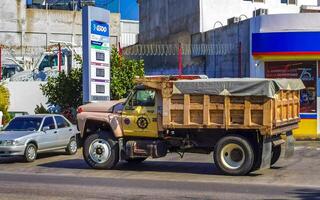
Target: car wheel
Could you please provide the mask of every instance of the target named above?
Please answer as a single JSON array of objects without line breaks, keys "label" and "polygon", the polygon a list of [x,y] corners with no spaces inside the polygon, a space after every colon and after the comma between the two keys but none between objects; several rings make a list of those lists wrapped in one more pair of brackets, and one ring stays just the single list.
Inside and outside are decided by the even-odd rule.
[{"label": "car wheel", "polygon": [[240,136],[233,135],[231,136],[226,136],[219,140],[214,149],[214,161],[216,166],[218,170],[226,174],[231,175],[244,175],[250,172],[253,166],[254,162],[254,152],[252,146],[248,140]]},{"label": "car wheel", "polygon": [[129,158],[124,161],[128,162],[130,164],[138,164],[146,160],[148,158]]},{"label": "car wheel", "polygon": [[26,148],[25,150],[24,157],[26,162],[31,162],[35,161],[35,160],[37,156],[37,148],[34,144],[30,143],[29,143]]},{"label": "car wheel", "polygon": [[281,154],[281,145],[279,145],[272,148],[271,166],[275,164],[279,159]]},{"label": "car wheel", "polygon": [[78,145],[77,147],[77,142],[75,138],[71,138],[66,149],[66,151],[69,155],[73,155],[77,153]]},{"label": "car wheel", "polygon": [[119,161],[119,147],[117,142],[115,138],[110,133],[106,132],[98,132],[98,133],[88,136],[85,140],[83,150],[83,155],[85,160],[90,167],[97,169],[111,169],[115,167]]}]

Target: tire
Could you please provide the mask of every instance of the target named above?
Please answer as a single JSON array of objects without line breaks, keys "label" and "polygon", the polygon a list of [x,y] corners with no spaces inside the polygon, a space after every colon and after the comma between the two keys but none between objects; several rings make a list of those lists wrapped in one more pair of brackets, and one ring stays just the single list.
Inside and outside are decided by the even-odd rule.
[{"label": "tire", "polygon": [[225,174],[234,176],[245,175],[249,173],[253,167],[254,161],[254,153],[253,148],[249,141],[245,138],[241,136],[235,135],[232,135],[221,138],[215,146],[214,151],[214,161],[216,166],[219,171]]},{"label": "tire", "polygon": [[26,147],[24,155],[24,158],[26,162],[34,162],[36,160],[37,156],[37,148],[35,144],[31,143],[29,143]]},{"label": "tire", "polygon": [[77,152],[78,147],[77,142],[78,141],[74,138],[71,138],[68,144],[68,145],[65,150],[66,150],[67,154],[72,155],[76,154]]},{"label": "tire", "polygon": [[117,142],[113,135],[107,132],[97,132],[97,133],[90,135],[85,139],[83,149],[83,155],[86,162],[89,166],[95,169],[112,169],[116,166],[119,161],[119,147]]},{"label": "tire", "polygon": [[138,164],[146,160],[148,158],[130,158],[126,159],[126,163],[127,162],[130,164]]},{"label": "tire", "polygon": [[279,145],[272,148],[271,166],[275,164],[279,159],[281,154],[281,145]]}]

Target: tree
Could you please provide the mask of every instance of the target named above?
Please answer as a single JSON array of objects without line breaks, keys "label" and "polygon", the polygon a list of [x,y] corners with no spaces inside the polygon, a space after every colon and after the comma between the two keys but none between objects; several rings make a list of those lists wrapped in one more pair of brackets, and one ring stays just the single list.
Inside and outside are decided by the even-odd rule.
[{"label": "tree", "polygon": [[10,95],[8,89],[2,84],[0,84],[0,111],[4,112],[3,113],[3,120],[4,124],[5,124],[10,121],[10,116],[8,112],[9,104],[10,104],[9,99],[10,101]]},{"label": "tree", "polygon": [[[48,99],[48,104],[59,106],[61,108],[61,112],[65,114],[65,116],[69,118],[68,115],[73,114],[77,107],[82,105],[83,92],[82,83],[82,69],[72,69],[70,73],[61,72],[57,77],[49,78],[47,84],[41,85],[41,89],[43,93]],[[117,48],[113,48],[111,54],[111,98],[115,100],[121,99],[126,97],[131,89],[133,89],[134,85],[134,78],[137,76],[144,76],[144,64],[142,60],[137,60],[139,61],[124,58],[118,54]],[[76,57],[77,62],[82,63],[80,57]],[[36,108],[40,109],[41,105]]]},{"label": "tree", "polygon": [[34,109],[35,114],[49,114],[50,113],[42,104],[42,102],[40,105],[36,105],[35,111]]},{"label": "tree", "polygon": [[116,48],[113,48],[111,54],[111,98],[116,100],[119,99],[127,97],[128,93],[132,90],[135,84],[134,85],[134,80],[136,76],[140,77],[144,76],[144,62],[141,60],[137,60],[127,59],[119,55],[119,54]]},{"label": "tree", "polygon": [[[41,89],[43,93],[48,99],[47,104],[55,105],[60,107],[60,112],[64,114],[69,120],[74,121],[75,110],[82,104],[82,69],[73,68],[68,75],[63,71],[56,77],[52,77],[48,78],[48,83],[41,85]],[[73,116],[69,116],[71,112]]]}]

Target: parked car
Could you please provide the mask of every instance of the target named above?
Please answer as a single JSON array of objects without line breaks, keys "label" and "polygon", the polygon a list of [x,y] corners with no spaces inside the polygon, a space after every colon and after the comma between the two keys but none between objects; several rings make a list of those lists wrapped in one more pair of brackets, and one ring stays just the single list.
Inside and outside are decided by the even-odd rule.
[{"label": "parked car", "polygon": [[77,128],[70,123],[66,118],[60,115],[51,115],[47,114],[45,115],[31,115],[15,117],[0,133],[0,157],[15,156],[23,156],[27,162],[31,162],[35,160],[38,153],[62,149],[65,149],[68,154],[72,155],[77,152],[77,137],[78,132]]}]

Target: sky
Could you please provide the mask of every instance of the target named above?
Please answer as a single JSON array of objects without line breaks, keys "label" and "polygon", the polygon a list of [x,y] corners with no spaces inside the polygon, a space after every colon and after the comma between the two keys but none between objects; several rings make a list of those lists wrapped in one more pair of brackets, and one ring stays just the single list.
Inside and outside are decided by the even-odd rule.
[{"label": "sky", "polygon": [[[108,9],[112,12],[119,12],[119,7],[120,7],[121,19],[132,20],[138,20],[139,18],[139,14],[137,0],[96,0],[96,6],[103,7]],[[120,6],[119,5],[120,2]]]},{"label": "sky", "polygon": [[[137,0],[95,0],[97,6],[107,8],[112,12],[119,12],[119,3],[120,1],[120,5],[121,19],[130,20],[138,20],[139,18],[139,12]],[[27,3],[30,4],[32,3],[32,0],[27,0]]]}]

